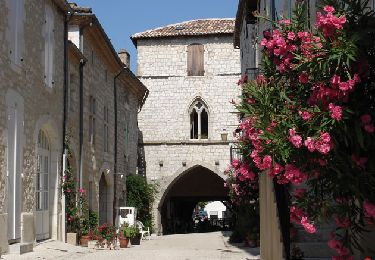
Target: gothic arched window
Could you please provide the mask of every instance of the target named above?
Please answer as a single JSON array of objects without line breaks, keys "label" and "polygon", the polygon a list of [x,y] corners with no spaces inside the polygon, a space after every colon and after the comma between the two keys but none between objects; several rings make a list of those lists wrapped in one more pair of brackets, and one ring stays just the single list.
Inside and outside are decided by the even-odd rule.
[{"label": "gothic arched window", "polygon": [[208,139],[208,110],[206,105],[200,100],[199,100],[194,103],[193,104],[190,110],[190,138],[193,139]]}]

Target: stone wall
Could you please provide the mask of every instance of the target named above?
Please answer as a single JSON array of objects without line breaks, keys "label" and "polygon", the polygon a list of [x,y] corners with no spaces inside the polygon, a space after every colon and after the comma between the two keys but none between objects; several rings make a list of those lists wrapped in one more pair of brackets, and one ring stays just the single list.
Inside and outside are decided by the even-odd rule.
[{"label": "stone wall", "polygon": [[[114,191],[115,184],[117,186],[116,197],[117,205],[125,206],[125,182],[127,174],[136,172],[137,160],[138,127],[137,122],[138,100],[135,95],[131,92],[121,76],[116,79],[117,92],[118,120],[118,132],[117,147],[118,151],[116,176],[114,173],[114,136],[115,126],[114,122],[115,118],[114,105],[114,78],[119,72],[110,65],[105,57],[109,53],[103,53],[101,48],[91,34],[84,32],[83,39],[83,54],[87,60],[84,69],[84,98],[83,103],[84,107],[83,138],[83,186],[88,193],[91,209],[99,213],[100,210],[99,205],[100,198],[99,189],[99,184],[102,173],[105,173],[107,184],[110,191]],[[71,139],[73,153],[78,167],[79,159],[79,67],[78,60],[72,61],[70,67],[70,101],[71,106],[69,114],[69,127],[72,136]],[[95,144],[91,143],[89,133],[90,96],[96,99],[95,128]],[[108,125],[109,137],[108,141],[109,143],[108,151],[105,151],[104,142],[104,107],[108,107],[109,113]],[[113,195],[107,196],[107,219],[112,221]]]},{"label": "stone wall", "polygon": [[[241,89],[236,85],[240,72],[240,63],[239,50],[234,49],[231,37],[224,37],[207,37],[186,39],[142,40],[138,41],[138,73],[143,83],[149,88],[150,92],[146,103],[139,116],[139,123],[143,136],[143,141],[182,140],[190,140],[190,124],[189,107],[196,97],[201,97],[208,107],[209,113],[209,140],[220,140],[222,132],[228,133],[228,137],[232,140],[232,133],[238,122],[234,107],[230,102],[232,99],[236,100],[241,93]],[[203,43],[205,50],[205,76],[187,77],[187,46],[192,43]]]},{"label": "stone wall", "polygon": [[[2,43],[0,47],[0,171],[0,214],[6,214],[8,210],[7,195],[7,169],[8,139],[7,134],[9,114],[7,104],[17,102],[17,106],[23,107],[23,111],[19,110],[21,122],[20,141],[21,161],[18,175],[21,180],[21,191],[20,202],[22,215],[35,212],[35,189],[34,185],[36,174],[36,150],[38,133],[40,129],[44,130],[48,136],[51,148],[51,164],[50,189],[57,189],[56,184],[51,183],[58,181],[61,158],[62,132],[63,82],[63,17],[52,1],[46,1],[46,4],[51,5],[54,15],[54,54],[53,87],[47,86],[44,79],[44,40],[43,27],[45,19],[45,7],[37,0],[29,0],[25,1],[23,17],[19,19],[23,24],[23,43],[21,47],[21,59],[14,64],[10,57],[9,29],[11,25],[8,19],[10,0],[6,1],[0,1],[0,38]],[[57,192],[51,191],[49,206],[54,215],[51,225],[52,234],[57,234],[57,214],[61,211]],[[33,227],[22,226],[23,235],[33,231]],[[5,232],[7,238],[6,228],[1,228],[0,233]],[[11,99],[7,101],[7,97],[17,97],[17,100]],[[5,245],[0,245],[4,250]],[[5,236],[1,233],[0,238]],[[21,237],[24,242],[33,242],[26,241]]]}]

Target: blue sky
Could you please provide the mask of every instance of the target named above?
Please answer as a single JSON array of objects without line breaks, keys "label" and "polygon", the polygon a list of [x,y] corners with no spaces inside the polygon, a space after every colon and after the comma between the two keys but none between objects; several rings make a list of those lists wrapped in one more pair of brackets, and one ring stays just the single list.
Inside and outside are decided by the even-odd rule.
[{"label": "blue sky", "polygon": [[237,8],[238,0],[187,0],[183,1],[179,0],[89,0],[71,0],[81,6],[88,7],[92,7],[93,11],[98,17],[108,36],[111,40],[116,50],[123,48],[127,49],[131,55],[131,68],[135,73],[136,65],[136,50],[129,37],[135,33],[166,25],[184,21],[201,18],[222,18],[235,17]]}]

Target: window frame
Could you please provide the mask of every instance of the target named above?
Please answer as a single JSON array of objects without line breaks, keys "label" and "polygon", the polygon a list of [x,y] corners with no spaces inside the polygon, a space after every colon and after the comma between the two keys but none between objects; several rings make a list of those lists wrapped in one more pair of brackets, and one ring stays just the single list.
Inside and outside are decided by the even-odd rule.
[{"label": "window frame", "polygon": [[103,123],[104,145],[104,152],[109,152],[109,110],[107,106],[104,106],[103,113]]},{"label": "window frame", "polygon": [[89,100],[89,143],[93,146],[95,146],[96,138],[95,139],[96,131],[96,124],[95,126],[96,120],[96,100],[94,96],[90,95]]},{"label": "window frame", "polygon": [[[209,132],[210,131],[209,122],[210,115],[208,107],[203,100],[199,99],[196,99],[192,104],[189,110],[189,118],[190,132],[189,134],[190,140],[208,140],[210,135]],[[197,129],[198,133],[197,134],[197,138],[194,137],[195,133],[193,129],[195,129],[195,115],[193,119],[192,120],[192,115],[193,113],[197,113]],[[204,111],[207,115],[207,122],[206,127],[202,123],[202,115]],[[202,131],[205,127],[207,129],[207,136],[202,136]]]}]

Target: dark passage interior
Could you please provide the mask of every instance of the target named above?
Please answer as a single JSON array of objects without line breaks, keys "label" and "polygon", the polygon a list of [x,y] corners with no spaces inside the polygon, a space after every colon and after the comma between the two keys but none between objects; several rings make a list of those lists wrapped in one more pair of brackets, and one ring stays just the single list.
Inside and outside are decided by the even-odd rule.
[{"label": "dark passage interior", "polygon": [[184,174],[173,183],[171,185],[166,192],[165,196],[160,209],[163,230],[163,234],[186,233],[193,232],[194,223],[192,217],[194,209],[198,202],[207,201],[228,201],[228,189],[224,185],[224,180],[216,174],[205,167],[198,166],[193,168]]}]

